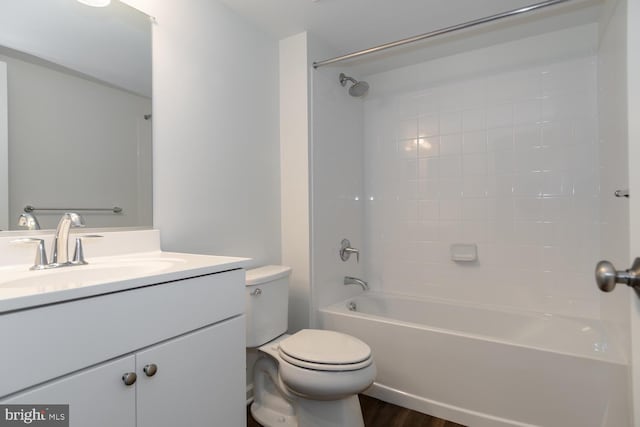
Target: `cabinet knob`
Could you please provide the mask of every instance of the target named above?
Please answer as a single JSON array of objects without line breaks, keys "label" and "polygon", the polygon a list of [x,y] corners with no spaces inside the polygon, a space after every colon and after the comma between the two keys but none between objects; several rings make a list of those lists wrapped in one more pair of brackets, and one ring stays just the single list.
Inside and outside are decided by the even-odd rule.
[{"label": "cabinet knob", "polygon": [[136,381],[137,379],[137,375],[133,372],[128,372],[130,373],[125,373],[122,377],[122,381],[123,381],[125,385],[129,386],[133,385]]},{"label": "cabinet knob", "polygon": [[157,365],[155,364],[146,364],[148,365],[144,366],[143,371],[148,377],[150,377],[154,376],[157,372]]}]

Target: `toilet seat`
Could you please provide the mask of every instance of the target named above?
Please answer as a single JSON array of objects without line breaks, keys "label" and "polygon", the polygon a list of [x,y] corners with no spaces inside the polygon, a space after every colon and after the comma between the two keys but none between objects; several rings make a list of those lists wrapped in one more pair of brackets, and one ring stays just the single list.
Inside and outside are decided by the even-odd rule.
[{"label": "toilet seat", "polygon": [[279,356],[285,361],[297,367],[319,371],[352,371],[366,368],[372,363],[371,350],[365,343],[354,337],[336,331],[305,329],[281,341],[278,347]]},{"label": "toilet seat", "polygon": [[365,368],[373,363],[371,358],[361,362],[353,364],[326,364],[316,363],[300,360],[292,357],[280,350],[279,355],[283,361],[285,361],[297,367],[319,371],[325,371],[329,372],[336,371],[352,371]]}]

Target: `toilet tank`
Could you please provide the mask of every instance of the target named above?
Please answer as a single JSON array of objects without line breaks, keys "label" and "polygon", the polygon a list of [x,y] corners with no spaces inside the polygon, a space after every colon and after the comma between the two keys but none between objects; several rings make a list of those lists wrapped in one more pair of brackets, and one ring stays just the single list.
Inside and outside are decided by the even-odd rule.
[{"label": "toilet tank", "polygon": [[288,299],[290,267],[273,265],[246,270],[246,331],[247,347],[257,347],[285,333],[288,328]]}]

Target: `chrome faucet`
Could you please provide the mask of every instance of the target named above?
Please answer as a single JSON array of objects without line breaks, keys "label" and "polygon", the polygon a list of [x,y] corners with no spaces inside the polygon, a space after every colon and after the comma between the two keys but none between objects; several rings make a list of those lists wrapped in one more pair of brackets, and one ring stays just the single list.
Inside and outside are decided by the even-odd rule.
[{"label": "chrome faucet", "polygon": [[364,291],[365,289],[365,291],[369,289],[368,283],[366,281],[353,277],[349,276],[345,276],[344,279],[344,285],[357,285],[361,286]]},{"label": "chrome faucet", "polygon": [[27,228],[29,230],[40,230],[40,226],[38,221],[34,214],[28,213],[22,213],[18,219],[18,226]]},{"label": "chrome faucet", "polygon": [[34,270],[43,270],[71,266],[87,264],[83,254],[82,241],[83,238],[99,238],[104,236],[98,235],[85,235],[76,238],[75,245],[75,253],[72,261],[69,260],[68,252],[69,236],[70,229],[73,227],[84,227],[84,222],[82,217],[76,213],[71,212],[64,214],[58,224],[53,240],[52,254],[50,263],[48,263],[44,243],[44,239],[30,237],[14,240],[10,243],[37,243],[37,251],[34,265],[29,269]]},{"label": "chrome faucet", "polygon": [[83,219],[78,213],[68,212],[63,215],[59,222],[54,236],[51,257],[51,267],[58,267],[72,264],[70,263],[68,254],[69,232],[71,227],[84,227],[84,223]]}]

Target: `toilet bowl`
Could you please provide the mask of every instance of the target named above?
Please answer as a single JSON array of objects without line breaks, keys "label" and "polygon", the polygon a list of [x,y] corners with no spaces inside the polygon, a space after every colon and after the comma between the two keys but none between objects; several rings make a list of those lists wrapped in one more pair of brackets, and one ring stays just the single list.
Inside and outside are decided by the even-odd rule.
[{"label": "toilet bowl", "polygon": [[262,426],[336,427],[340,426],[359,427],[364,425],[357,395],[371,385],[375,379],[376,369],[369,346],[357,338],[338,332],[322,330],[304,329],[292,335],[283,334],[286,330],[289,268],[280,266],[268,266],[247,271],[247,347],[257,347],[260,355],[254,366],[253,386],[254,400],[251,406],[251,414]]}]

